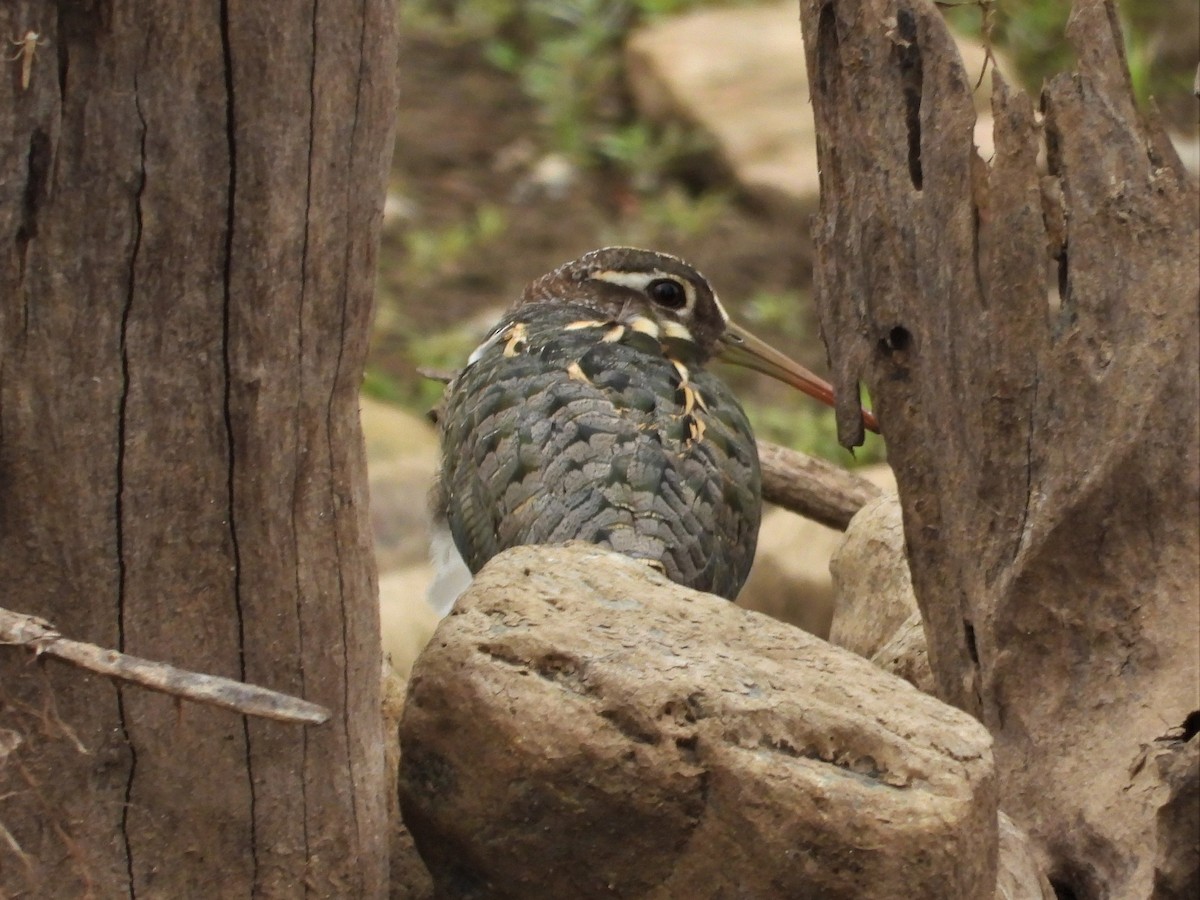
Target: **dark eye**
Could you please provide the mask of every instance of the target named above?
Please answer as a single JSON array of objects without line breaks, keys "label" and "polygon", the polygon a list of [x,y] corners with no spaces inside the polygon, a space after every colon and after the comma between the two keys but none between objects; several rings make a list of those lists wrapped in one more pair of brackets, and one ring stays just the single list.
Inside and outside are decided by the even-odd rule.
[{"label": "dark eye", "polygon": [[657,279],[648,284],[646,290],[650,298],[657,304],[667,309],[675,310],[683,308],[686,304],[687,300],[686,292],[680,283],[672,279]]}]

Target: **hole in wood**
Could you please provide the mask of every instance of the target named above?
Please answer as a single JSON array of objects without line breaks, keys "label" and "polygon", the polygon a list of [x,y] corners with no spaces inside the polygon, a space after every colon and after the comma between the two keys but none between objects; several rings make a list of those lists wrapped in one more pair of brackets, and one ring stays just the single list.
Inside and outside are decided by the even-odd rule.
[{"label": "hole in wood", "polygon": [[830,68],[838,66],[839,40],[837,33],[836,19],[832,3],[825,3],[819,12],[817,44],[818,51],[817,70],[819,90],[824,94],[828,94],[833,84]]},{"label": "hole in wood", "polygon": [[1200,733],[1200,710],[1194,710],[1188,714],[1181,726],[1181,735],[1180,740],[1185,743],[1189,742],[1197,733]]},{"label": "hole in wood", "polygon": [[923,178],[921,155],[921,108],[923,88],[923,62],[917,38],[917,26],[915,16],[911,10],[902,8],[897,11],[896,22],[896,33],[893,44],[900,68],[908,142],[908,168],[913,187],[918,191],[922,190]]},{"label": "hole in wood", "polygon": [[897,325],[889,330],[886,336],[879,341],[879,348],[882,353],[889,356],[897,353],[906,351],[911,345],[912,339],[911,334],[905,327]]},{"label": "hole in wood", "polygon": [[1067,248],[1064,244],[1061,253],[1055,258],[1056,268],[1056,277],[1052,283],[1056,288],[1056,302],[1052,299],[1052,305],[1059,319],[1060,326],[1069,325],[1072,316],[1070,286],[1069,258]]},{"label": "hole in wood", "polygon": [[967,649],[972,662],[977,666],[979,665],[979,659],[975,632],[972,624],[968,621],[964,619],[964,630]]},{"label": "hole in wood", "polygon": [[1046,276],[1048,309],[1052,319],[1056,318],[1062,309],[1062,298],[1059,288],[1058,261],[1053,259],[1048,263]]}]

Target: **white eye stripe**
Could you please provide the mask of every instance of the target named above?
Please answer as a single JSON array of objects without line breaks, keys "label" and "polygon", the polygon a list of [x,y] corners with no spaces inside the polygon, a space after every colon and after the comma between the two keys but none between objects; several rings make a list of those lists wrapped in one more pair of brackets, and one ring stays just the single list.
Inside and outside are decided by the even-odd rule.
[{"label": "white eye stripe", "polygon": [[724,326],[729,326],[730,319],[727,313],[716,294],[714,292],[713,297],[713,303],[717,310]]},{"label": "white eye stripe", "polygon": [[694,340],[692,333],[684,324],[670,319],[666,319],[662,323],[663,336],[667,338],[672,338],[679,339],[690,342]]},{"label": "white eye stripe", "polygon": [[663,273],[657,272],[608,270],[591,273],[591,278],[631,288],[640,291],[645,289],[649,283],[657,278],[666,277]]},{"label": "white eye stripe", "polygon": [[643,293],[653,281],[660,280],[672,280],[684,289],[686,301],[681,311],[688,312],[694,309],[696,302],[696,287],[691,281],[660,270],[640,271],[603,270],[591,273],[591,278],[630,288]]}]

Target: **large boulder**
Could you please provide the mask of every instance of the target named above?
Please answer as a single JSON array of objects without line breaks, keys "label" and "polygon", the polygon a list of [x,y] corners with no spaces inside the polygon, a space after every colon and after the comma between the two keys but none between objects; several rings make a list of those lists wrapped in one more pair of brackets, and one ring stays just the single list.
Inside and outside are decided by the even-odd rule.
[{"label": "large boulder", "polygon": [[401,727],[402,757],[399,789],[403,815],[442,897],[647,897],[991,898],[997,886],[997,808],[989,736],[977,722],[861,659],[801,631],[717,598],[676,586],[638,562],[592,546],[512,549],[491,561],[440,627],[413,670]]}]

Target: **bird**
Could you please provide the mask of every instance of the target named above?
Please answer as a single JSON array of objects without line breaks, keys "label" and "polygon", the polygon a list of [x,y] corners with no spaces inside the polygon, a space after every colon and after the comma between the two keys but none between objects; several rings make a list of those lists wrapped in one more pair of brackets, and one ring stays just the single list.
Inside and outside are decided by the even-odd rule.
[{"label": "bird", "polygon": [[[831,385],[730,320],[710,282],[693,265],[666,253],[620,246],[596,249],[532,281],[448,383],[437,416],[443,457],[433,493],[435,555],[443,565],[457,553],[472,575],[503,550],[520,545],[587,541],[643,561],[679,584],[734,600],[750,573],[762,514],[761,477],[755,438],[747,416],[730,387],[707,367],[715,357],[764,372],[827,404],[835,403]],[[431,602],[444,614],[471,576],[461,571],[450,590]],[[864,425],[877,431],[874,417],[864,410]]]}]

